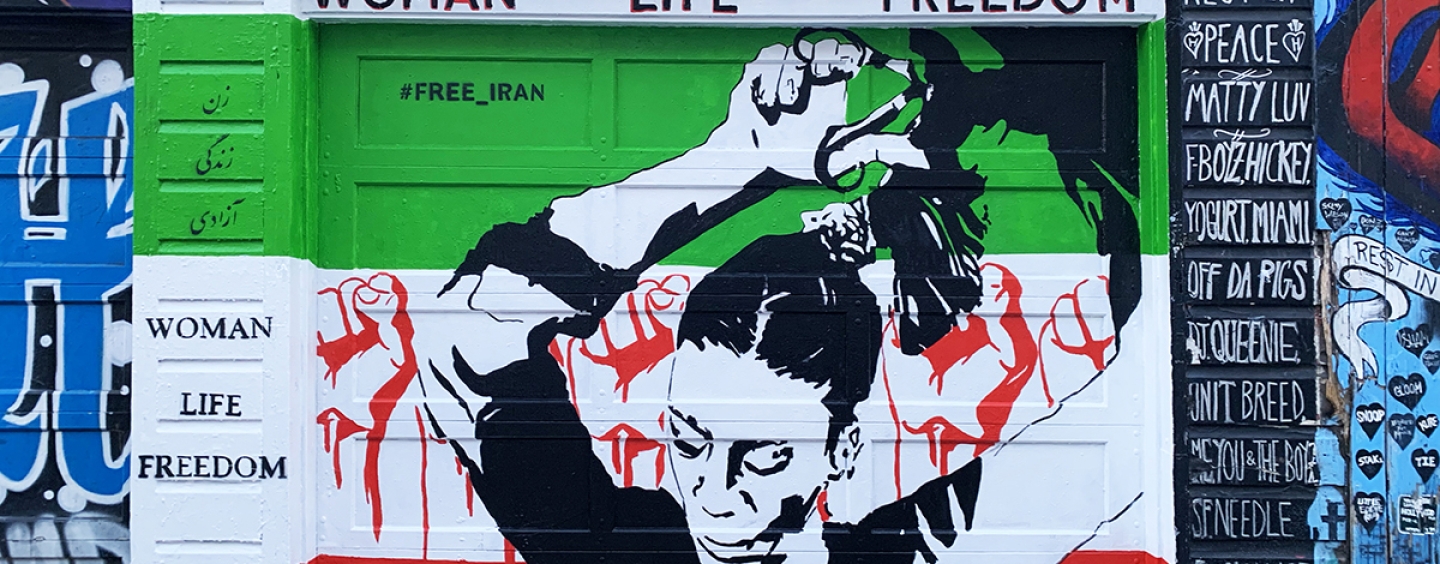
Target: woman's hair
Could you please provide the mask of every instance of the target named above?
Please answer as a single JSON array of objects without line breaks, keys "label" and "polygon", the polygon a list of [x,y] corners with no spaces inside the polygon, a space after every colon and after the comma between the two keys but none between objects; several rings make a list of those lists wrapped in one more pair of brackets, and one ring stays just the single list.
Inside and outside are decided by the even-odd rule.
[{"label": "woman's hair", "polygon": [[677,335],[677,346],[693,345],[703,352],[709,347],[723,348],[738,357],[752,352],[779,376],[830,388],[822,401],[831,414],[826,446],[832,451],[838,443],[839,433],[856,420],[854,406],[868,398],[876,367],[881,339],[881,319],[875,296],[861,281],[856,265],[835,260],[816,232],[761,237],[700,281],[688,297]]}]

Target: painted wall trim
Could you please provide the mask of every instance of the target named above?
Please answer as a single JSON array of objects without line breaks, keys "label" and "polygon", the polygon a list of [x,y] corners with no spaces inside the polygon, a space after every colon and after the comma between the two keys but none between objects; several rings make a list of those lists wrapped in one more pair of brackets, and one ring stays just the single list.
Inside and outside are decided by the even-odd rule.
[{"label": "painted wall trim", "polygon": [[[305,7],[299,11],[300,17],[328,22],[360,22],[375,21],[421,23],[469,23],[527,25],[604,25],[635,26],[639,25],[729,27],[959,27],[1028,25],[1067,26],[1122,25],[1137,26],[1164,18],[1164,13],[1140,12],[1115,14],[1105,13],[1067,15],[1056,13],[1018,15],[1011,13],[984,15],[974,13],[897,15],[873,14],[824,14],[816,16],[800,14],[781,14],[719,18],[691,15],[638,16],[630,14],[510,14],[479,12],[465,13],[426,10],[413,12],[376,10],[359,3],[346,9]],[[977,6],[966,3],[957,5],[972,8]]]},{"label": "painted wall trim", "polygon": [[208,2],[188,0],[134,0],[133,7],[135,14],[206,15],[249,14],[293,14],[293,6],[291,0],[224,0],[216,2]]},{"label": "painted wall trim", "polygon": [[1168,94],[1166,89],[1168,73],[1164,22],[1152,22],[1138,29],[1138,101],[1139,122],[1138,143],[1140,154],[1140,213],[1141,253],[1148,255],[1163,255],[1168,253],[1169,239],[1169,167]]},{"label": "painted wall trim", "polygon": [[135,0],[135,13],[200,14],[293,14],[300,18],[333,21],[373,20],[429,22],[473,22],[514,24],[663,25],[748,27],[771,26],[847,26],[851,27],[1017,25],[1137,25],[1165,18],[1164,0],[956,0],[913,2],[901,0],[683,0],[676,2],[669,0],[609,0],[590,2],[563,0],[375,0],[189,0]]}]

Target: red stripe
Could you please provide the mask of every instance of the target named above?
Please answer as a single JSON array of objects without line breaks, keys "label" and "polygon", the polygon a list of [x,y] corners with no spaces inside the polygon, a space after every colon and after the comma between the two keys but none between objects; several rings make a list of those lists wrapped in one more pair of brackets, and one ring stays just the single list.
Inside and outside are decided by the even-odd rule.
[{"label": "red stripe", "polygon": [[435,559],[368,557],[333,555],[323,554],[315,556],[306,564],[517,564],[524,561],[518,559],[513,548],[507,541],[505,545],[506,549],[504,559],[500,561],[443,560]]},{"label": "red stripe", "polygon": [[1116,551],[1086,550],[1072,552],[1063,559],[1059,564],[1166,564],[1165,560],[1143,551]]}]

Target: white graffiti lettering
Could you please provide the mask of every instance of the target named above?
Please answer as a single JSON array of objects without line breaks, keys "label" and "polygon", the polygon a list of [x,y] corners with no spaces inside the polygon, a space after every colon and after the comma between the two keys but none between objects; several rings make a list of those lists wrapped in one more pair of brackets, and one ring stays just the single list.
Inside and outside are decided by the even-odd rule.
[{"label": "white graffiti lettering", "polygon": [[[1260,259],[1232,261],[1191,260],[1186,266],[1187,294],[1194,300],[1200,301],[1261,299],[1306,302],[1310,301],[1309,290],[1311,283],[1311,263],[1309,259]],[[1218,276],[1220,292],[1216,292]]]},{"label": "white graffiti lettering", "polygon": [[1192,365],[1207,362],[1230,364],[1270,364],[1279,363],[1292,364],[1299,363],[1301,346],[1298,342],[1302,337],[1298,321],[1285,321],[1269,319],[1215,319],[1209,320],[1187,321],[1188,328],[1187,347],[1190,351]]},{"label": "white graffiti lettering", "polygon": [[1229,78],[1217,81],[1197,81],[1186,84],[1183,118],[1189,124],[1223,125],[1240,122],[1258,124],[1294,124],[1310,119],[1310,103],[1313,87],[1313,83],[1293,80],[1260,80],[1272,72],[1252,69],[1243,72],[1221,71],[1221,76]]},{"label": "white graffiti lettering", "polygon": [[1312,237],[1312,223],[1310,217],[1310,202],[1303,200],[1214,199],[1210,200],[1194,200],[1185,202],[1186,216],[1186,230],[1197,243],[1211,242],[1245,244],[1310,244]]},{"label": "white graffiti lettering", "polygon": [[1198,142],[1185,144],[1186,164],[1186,182],[1196,184],[1213,184],[1243,186],[1266,184],[1300,186],[1307,185],[1311,180],[1314,149],[1313,140],[1268,140],[1234,139],[1220,142]]},{"label": "white graffiti lettering", "polygon": [[1310,440],[1204,438],[1190,438],[1189,444],[1192,468],[1199,467],[1201,471],[1191,473],[1191,483],[1205,485],[1236,484],[1319,484],[1316,469],[1314,442]]},{"label": "white graffiti lettering", "polygon": [[1230,424],[1239,423],[1292,424],[1305,421],[1307,413],[1307,393],[1305,388],[1298,380],[1250,380],[1205,379],[1188,382],[1189,412],[1191,421],[1198,423],[1217,423]]},{"label": "white graffiti lettering", "polygon": [[1332,256],[1338,282],[1342,288],[1374,291],[1378,296],[1369,299],[1352,301],[1339,306],[1332,318],[1332,328],[1335,342],[1343,357],[1350,363],[1353,377],[1378,374],[1378,365],[1374,351],[1358,334],[1364,325],[1381,320],[1398,320],[1409,313],[1410,303],[1407,291],[1432,301],[1440,301],[1440,272],[1423,267],[1401,253],[1388,249],[1383,242],[1366,236],[1352,234],[1342,236],[1335,241]]},{"label": "white graffiti lettering", "polygon": [[1294,511],[1292,501],[1271,499],[1194,498],[1192,502],[1192,537],[1196,539],[1281,539],[1297,537],[1291,516]]}]

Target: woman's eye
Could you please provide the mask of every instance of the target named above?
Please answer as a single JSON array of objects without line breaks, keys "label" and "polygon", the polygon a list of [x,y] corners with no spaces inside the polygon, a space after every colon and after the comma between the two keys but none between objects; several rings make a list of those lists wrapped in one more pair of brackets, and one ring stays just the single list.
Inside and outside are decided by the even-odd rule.
[{"label": "woman's eye", "polygon": [[779,445],[768,445],[756,449],[746,454],[742,462],[748,472],[761,476],[768,476],[784,470],[788,465],[793,456],[792,447]]},{"label": "woman's eye", "polygon": [[673,443],[674,447],[678,450],[682,457],[689,459],[694,459],[699,457],[704,451],[704,447],[695,445],[687,441],[680,439],[676,439]]}]

